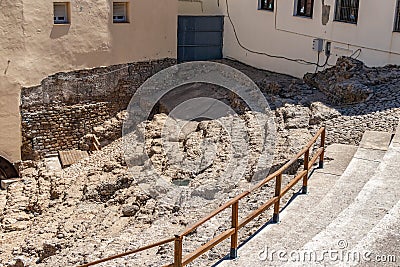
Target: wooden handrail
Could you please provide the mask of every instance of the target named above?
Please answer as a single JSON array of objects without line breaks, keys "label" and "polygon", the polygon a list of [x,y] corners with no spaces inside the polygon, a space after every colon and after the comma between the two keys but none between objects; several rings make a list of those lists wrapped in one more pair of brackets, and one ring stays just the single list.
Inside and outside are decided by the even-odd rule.
[{"label": "wooden handrail", "polygon": [[315,154],[309,162],[308,169],[310,169],[315,163],[320,156],[324,151],[322,147],[320,147],[315,153]]},{"label": "wooden handrail", "polygon": [[[307,194],[307,186],[309,171],[319,157],[319,167],[323,167],[325,147],[325,138],[326,132],[325,128],[321,128],[306,145],[302,150],[280,168],[255,185],[249,190],[245,191],[219,207],[192,225],[188,227],[181,233],[172,238],[132,251],[117,255],[80,266],[81,267],[91,266],[100,263],[148,249],[174,241],[174,263],[166,266],[169,267],[181,267],[190,263],[200,256],[226,239],[231,237],[231,245],[230,258],[237,258],[238,238],[238,231],[243,227],[265,211],[267,209],[274,205],[273,222],[279,222],[280,199],[295,185],[301,180],[303,180],[302,192]],[[182,253],[183,249],[183,238],[191,233],[200,226],[225,210],[232,206],[232,213],[231,218],[232,220],[231,227],[188,255],[183,257]],[[253,192],[261,188],[266,184],[275,179],[275,195],[256,210],[249,214],[239,224],[239,201]],[[282,184],[282,176],[285,171],[304,155],[304,169],[294,177],[282,191]],[[316,151],[310,160],[310,150],[320,136],[320,146]]]},{"label": "wooden handrail", "polygon": [[153,248],[159,246],[169,243],[175,240],[175,238],[171,238],[149,245],[133,250],[127,252],[112,256],[102,259],[89,263],[78,266],[81,267],[86,267],[91,266],[102,263],[108,261],[118,258],[119,258],[132,254],[136,253]]},{"label": "wooden handrail", "polygon": [[186,236],[193,231],[206,222],[234,204],[235,203],[249,194],[250,194],[250,191],[245,191],[239,195],[224,204],[212,212],[211,213],[187,228],[179,235],[181,237]]},{"label": "wooden handrail", "polygon": [[250,214],[240,222],[239,226],[239,230],[240,229],[246,225],[255,218],[278,201],[279,199],[279,197],[273,197],[273,198],[269,200],[265,203],[259,208]]},{"label": "wooden handrail", "polygon": [[195,259],[209,250],[214,247],[218,244],[231,236],[235,233],[235,230],[236,229],[232,228],[225,231],[214,238],[205,244],[203,245],[195,251],[184,258],[183,262],[183,266],[188,264],[192,262]]},{"label": "wooden handrail", "polygon": [[[294,163],[311,148],[311,146],[315,143],[319,136],[325,138],[325,129],[323,126],[315,135],[306,145],[305,147],[290,160],[279,169],[278,170],[271,174],[265,179],[257,184],[248,191],[252,192],[261,187],[267,183],[272,180],[280,173],[282,173],[289,167]],[[323,144],[325,143],[321,141],[321,148],[322,146],[322,142]],[[323,163],[323,157],[321,160]]]},{"label": "wooden handrail", "polygon": [[236,258],[237,256],[238,243],[238,239],[239,221],[239,200],[232,205],[232,214],[231,216],[232,220],[231,225],[234,230],[234,232],[232,235],[231,240],[231,244],[230,257],[232,258]]},{"label": "wooden handrail", "polygon": [[306,176],[307,172],[307,170],[303,170],[292,180],[291,181],[281,192],[280,195],[280,197],[284,196],[288,191],[302,179]]}]

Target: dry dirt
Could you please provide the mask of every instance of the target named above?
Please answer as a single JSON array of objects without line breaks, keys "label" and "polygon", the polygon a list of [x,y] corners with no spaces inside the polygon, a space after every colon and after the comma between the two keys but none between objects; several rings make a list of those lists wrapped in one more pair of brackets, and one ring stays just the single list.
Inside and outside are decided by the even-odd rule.
[{"label": "dry dirt", "polygon": [[[146,138],[145,147],[148,158],[142,158],[143,151],[135,151],[135,133],[116,140],[84,160],[61,171],[50,171],[43,162],[25,162],[21,165],[23,182],[12,184],[7,191],[0,191],[1,228],[0,233],[0,266],[74,266],[143,246],[172,236],[250,186],[253,174],[261,171],[255,160],[264,152],[261,145],[263,137],[254,125],[253,121],[257,114],[248,112],[240,115],[202,122],[178,122],[186,125],[180,136],[172,140],[163,138],[161,132],[167,118],[165,114],[156,115],[151,122],[142,123]],[[346,105],[333,104],[325,94],[300,80],[289,76],[258,70],[237,62],[223,61],[248,75],[259,85],[275,114],[276,132],[276,145],[274,151],[267,150],[273,163],[272,170],[277,168],[298,152],[301,148],[322,125],[327,126],[327,143],[358,144],[364,130],[393,131],[400,118],[399,76],[392,74],[399,69],[391,67],[378,69],[358,68],[353,71],[366,73],[379,72],[380,82],[367,83],[371,96],[363,102]],[[104,266],[159,266],[173,261],[173,245],[171,244],[99,265]],[[184,254],[191,252],[230,226],[230,211],[228,210],[200,227],[184,241]],[[271,182],[240,203],[240,218],[258,207],[273,195],[275,183]],[[195,261],[193,266],[210,266],[229,253],[229,244],[227,240]],[[241,120],[247,123],[247,148],[233,147],[230,139],[236,122]],[[240,231],[240,242],[244,241],[272,217],[269,210]],[[242,176],[230,176],[229,163],[239,163],[241,158],[246,158]],[[190,185],[180,187],[179,195],[163,184],[156,182],[159,178],[170,183],[177,180]],[[284,186],[293,176],[301,164],[300,160],[284,177]],[[298,185],[282,201],[283,205],[300,189]],[[221,121],[230,122],[231,128],[222,127]],[[143,186],[147,178],[150,189]],[[170,151],[179,151],[180,158]],[[185,159],[184,169],[180,164]],[[354,70],[346,68],[349,73]]]}]

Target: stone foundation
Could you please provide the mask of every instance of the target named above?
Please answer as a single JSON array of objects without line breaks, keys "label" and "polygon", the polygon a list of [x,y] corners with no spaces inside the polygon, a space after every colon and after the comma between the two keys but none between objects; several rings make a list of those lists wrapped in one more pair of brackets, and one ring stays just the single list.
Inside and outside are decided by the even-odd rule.
[{"label": "stone foundation", "polygon": [[78,149],[81,138],[87,134],[92,133],[94,128],[113,118],[121,111],[126,109],[132,96],[144,81],[156,73],[176,63],[175,59],[164,59],[153,61],[132,63],[56,74],[44,79],[39,86],[22,89],[21,95],[22,145],[21,149],[22,159],[38,159],[46,154],[61,150]]}]

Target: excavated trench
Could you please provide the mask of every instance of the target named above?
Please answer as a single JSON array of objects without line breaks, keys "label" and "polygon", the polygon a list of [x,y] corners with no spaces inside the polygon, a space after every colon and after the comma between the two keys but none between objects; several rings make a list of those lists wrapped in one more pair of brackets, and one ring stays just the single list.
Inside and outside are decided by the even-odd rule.
[{"label": "excavated trench", "polygon": [[[245,111],[250,109],[246,102],[239,96],[232,91],[223,87],[213,84],[199,82],[199,83],[186,84],[178,87],[164,95],[154,106],[148,119],[152,121],[154,115],[162,113],[169,114],[181,105],[187,103],[187,105],[192,105],[189,110],[186,108],[186,112],[195,113],[195,108],[201,108],[202,103],[208,105],[210,101],[204,103],[204,100],[212,100],[219,103],[219,106],[227,105],[223,108],[217,109],[215,110],[219,112],[213,112],[213,118],[198,116],[195,120],[199,122],[206,120],[214,119],[226,116],[233,112],[239,115],[243,115]],[[181,112],[175,112],[174,117],[178,119],[185,119],[185,114]],[[215,105],[211,108],[216,108]]]}]

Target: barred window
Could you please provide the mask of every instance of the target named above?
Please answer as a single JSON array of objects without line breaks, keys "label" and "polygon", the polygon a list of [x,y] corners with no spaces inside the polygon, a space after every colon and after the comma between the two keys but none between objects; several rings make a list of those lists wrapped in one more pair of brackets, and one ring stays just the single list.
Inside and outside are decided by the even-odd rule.
[{"label": "barred window", "polygon": [[400,0],[398,0],[397,3],[396,11],[396,15],[395,22],[394,31],[399,32],[400,32]]},{"label": "barred window", "polygon": [[259,9],[264,10],[268,10],[273,11],[274,9],[274,0],[259,0]]},{"label": "barred window", "polygon": [[314,0],[297,0],[296,15],[299,16],[312,17],[313,12],[313,8]]},{"label": "barred window", "polygon": [[357,24],[358,18],[359,0],[336,0],[336,5],[335,20],[338,21]]}]

